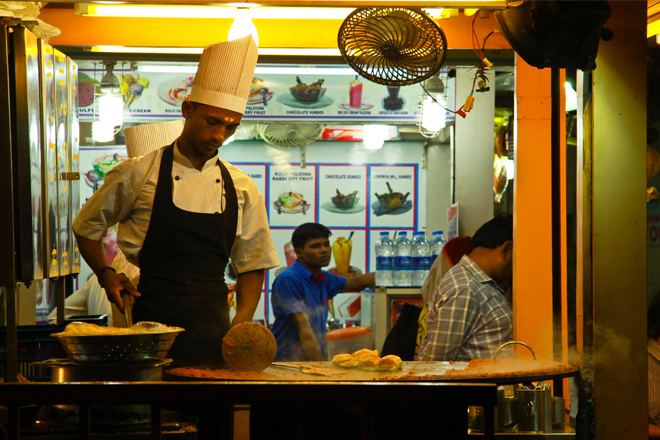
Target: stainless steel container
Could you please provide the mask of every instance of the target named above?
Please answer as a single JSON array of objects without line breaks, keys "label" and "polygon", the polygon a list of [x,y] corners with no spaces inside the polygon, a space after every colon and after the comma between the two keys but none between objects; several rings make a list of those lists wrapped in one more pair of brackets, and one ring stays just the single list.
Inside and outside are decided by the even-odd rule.
[{"label": "stainless steel container", "polygon": [[562,426],[565,421],[565,402],[564,398],[560,397],[553,396],[551,399],[551,422],[553,427],[558,427]]},{"label": "stainless steel container", "polygon": [[535,389],[518,388],[518,432],[547,432],[551,431],[550,394],[550,388],[544,385]]},{"label": "stainless steel container", "polygon": [[[502,432],[509,428],[513,427],[517,422],[517,399],[514,397],[505,397],[505,392],[502,386],[497,390],[497,405],[495,409],[495,432]],[[483,407],[472,406],[468,408],[468,426],[472,431],[479,432],[483,432],[485,428],[485,416]]]}]

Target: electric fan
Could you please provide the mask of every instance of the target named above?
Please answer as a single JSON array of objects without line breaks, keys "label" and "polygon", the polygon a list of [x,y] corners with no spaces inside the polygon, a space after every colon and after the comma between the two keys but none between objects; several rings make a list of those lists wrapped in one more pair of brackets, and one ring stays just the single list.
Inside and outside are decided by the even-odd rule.
[{"label": "electric fan", "polygon": [[344,59],[358,74],[375,83],[388,86],[403,86],[419,83],[429,78],[441,68],[446,58],[447,44],[445,34],[436,22],[419,8],[387,7],[385,8],[359,8],[352,12],[343,22],[338,33],[338,45]]},{"label": "electric fan", "polygon": [[280,149],[301,148],[301,167],[304,167],[306,163],[306,146],[314,142],[320,138],[325,128],[325,125],[313,124],[269,124],[258,126],[259,135],[263,138],[263,140],[271,146]]}]

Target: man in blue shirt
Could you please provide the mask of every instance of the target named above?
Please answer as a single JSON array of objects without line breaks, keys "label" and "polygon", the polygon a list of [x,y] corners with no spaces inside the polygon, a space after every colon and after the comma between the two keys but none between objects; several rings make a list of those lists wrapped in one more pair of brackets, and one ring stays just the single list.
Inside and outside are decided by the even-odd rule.
[{"label": "man in blue shirt", "polygon": [[297,228],[292,234],[292,243],[298,259],[293,266],[286,269],[278,275],[273,284],[272,303],[275,320],[272,331],[277,341],[277,350],[276,361],[326,361],[325,331],[328,313],[327,301],[335,297],[338,293],[359,291],[375,283],[375,274],[371,273],[349,278],[335,275],[321,269],[330,263],[332,249],[329,239],[331,232],[323,225],[316,223],[305,223]]}]

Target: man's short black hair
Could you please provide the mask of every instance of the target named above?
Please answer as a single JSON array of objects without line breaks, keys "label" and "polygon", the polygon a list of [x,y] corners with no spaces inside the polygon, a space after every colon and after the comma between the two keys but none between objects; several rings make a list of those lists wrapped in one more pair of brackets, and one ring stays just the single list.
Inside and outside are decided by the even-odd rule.
[{"label": "man's short black hair", "polygon": [[660,335],[660,291],[655,296],[648,308],[647,313],[647,328],[648,338],[657,339]]},{"label": "man's short black hair", "polygon": [[310,239],[325,238],[329,238],[332,234],[328,228],[320,223],[305,223],[296,228],[292,235],[292,241],[293,247],[303,249],[306,242]]},{"label": "man's short black hair", "polygon": [[496,216],[492,219],[481,226],[474,235],[471,241],[472,248],[483,247],[481,248],[496,249],[508,241],[513,241],[513,216],[507,213],[503,213]]}]

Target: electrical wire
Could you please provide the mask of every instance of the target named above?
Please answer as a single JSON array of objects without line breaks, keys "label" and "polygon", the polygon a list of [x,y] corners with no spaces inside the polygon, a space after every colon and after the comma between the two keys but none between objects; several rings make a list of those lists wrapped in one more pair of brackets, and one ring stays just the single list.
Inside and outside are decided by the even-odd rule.
[{"label": "electrical wire", "polygon": [[458,112],[450,109],[449,109],[436,100],[436,98],[431,94],[430,94],[422,83],[420,83],[421,86],[428,96],[437,104],[445,110],[455,114]]}]

